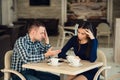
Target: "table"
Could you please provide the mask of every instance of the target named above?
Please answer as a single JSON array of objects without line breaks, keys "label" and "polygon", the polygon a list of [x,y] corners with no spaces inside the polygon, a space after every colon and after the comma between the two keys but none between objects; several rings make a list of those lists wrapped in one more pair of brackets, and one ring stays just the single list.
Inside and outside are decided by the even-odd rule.
[{"label": "table", "polygon": [[58,66],[53,66],[47,65],[49,64],[45,62],[37,63],[33,63],[23,64],[22,67],[25,68],[37,70],[42,71],[46,71],[54,73],[60,73],[60,76],[61,80],[63,80],[63,76],[66,75],[75,75],[79,73],[80,73],[93,69],[97,67],[100,67],[104,64],[101,62],[96,62],[92,63],[87,61],[81,60],[81,63],[84,65],[77,67],[73,67],[69,65],[67,64],[69,63],[64,62],[62,63]]},{"label": "table", "polygon": [[0,30],[0,34],[4,34],[6,31],[7,30]]}]

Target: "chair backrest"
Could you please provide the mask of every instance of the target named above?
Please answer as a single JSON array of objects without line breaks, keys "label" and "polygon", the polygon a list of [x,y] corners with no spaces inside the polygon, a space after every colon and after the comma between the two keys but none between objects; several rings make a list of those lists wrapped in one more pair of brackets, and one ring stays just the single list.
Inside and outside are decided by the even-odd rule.
[{"label": "chair backrest", "polygon": [[58,26],[59,30],[59,35],[57,43],[57,47],[58,47],[62,48],[64,44],[65,40],[67,40],[71,38],[74,34],[73,32],[64,30],[64,26],[60,25]]},{"label": "chair backrest", "polygon": [[103,62],[103,66],[106,66],[107,64],[107,60],[105,55],[104,52],[98,49],[97,52],[97,60],[95,61]]},{"label": "chair backrest", "polygon": [[59,32],[59,35],[62,36],[64,35],[64,26],[59,25],[58,27],[59,31],[58,29]]},{"label": "chair backrest", "polygon": [[101,23],[97,26],[96,30],[97,28],[97,36],[103,35],[104,36],[109,35],[111,33],[109,25],[106,23]]},{"label": "chair backrest", "polygon": [[75,35],[77,35],[77,31],[79,26],[79,24],[76,24],[75,27],[75,32],[74,30]]},{"label": "chair backrest", "polygon": [[[5,55],[4,63],[5,69],[10,69],[11,67],[11,57],[13,53],[13,50],[9,50],[11,51],[7,51]],[[4,73],[5,80],[6,79],[10,79],[10,73]]]},{"label": "chair backrest", "polygon": [[[103,51],[99,50],[97,50],[97,60],[95,61],[102,62],[103,62],[103,66],[107,66],[107,60],[105,55]],[[105,80],[107,80],[107,70],[103,70],[105,71],[102,71],[101,75],[102,74],[103,77],[104,75]]]},{"label": "chair backrest", "polygon": [[59,36],[58,37],[57,46],[55,47],[61,47],[59,48],[63,47],[61,45],[61,41],[62,39],[60,38],[65,38],[63,26],[59,25],[58,28]]}]

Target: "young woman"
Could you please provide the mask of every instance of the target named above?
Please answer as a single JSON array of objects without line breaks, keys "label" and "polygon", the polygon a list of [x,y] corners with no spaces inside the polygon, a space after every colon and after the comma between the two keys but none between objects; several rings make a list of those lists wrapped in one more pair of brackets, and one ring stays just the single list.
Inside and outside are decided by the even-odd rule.
[{"label": "young woman", "polygon": [[[97,56],[97,50],[98,42],[96,38],[95,38],[93,33],[92,26],[90,23],[86,22],[84,22],[83,25],[82,25],[78,27],[78,31],[77,36],[73,36],[62,49],[61,53],[57,56],[60,58],[65,58],[67,57],[66,53],[69,49],[73,47],[75,55],[77,56],[82,60],[86,60],[92,62],[94,62],[96,60]],[[70,76],[69,74],[68,79],[69,80],[93,80],[95,74],[98,70],[98,68],[94,68],[96,69],[93,69],[89,71],[73,76],[72,75]]]}]

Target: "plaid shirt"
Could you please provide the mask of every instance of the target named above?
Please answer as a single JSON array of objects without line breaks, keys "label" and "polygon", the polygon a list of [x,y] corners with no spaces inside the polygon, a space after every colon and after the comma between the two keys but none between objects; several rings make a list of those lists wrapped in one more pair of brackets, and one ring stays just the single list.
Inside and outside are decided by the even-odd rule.
[{"label": "plaid shirt", "polygon": [[31,41],[29,37],[27,33],[26,36],[22,37],[19,38],[16,42],[14,46],[12,60],[11,68],[20,72],[26,69],[22,68],[22,65],[29,62],[38,62],[45,59],[44,53],[46,53],[46,52],[50,47],[50,45],[48,44],[44,45],[40,42],[36,41],[37,42],[31,42]]}]

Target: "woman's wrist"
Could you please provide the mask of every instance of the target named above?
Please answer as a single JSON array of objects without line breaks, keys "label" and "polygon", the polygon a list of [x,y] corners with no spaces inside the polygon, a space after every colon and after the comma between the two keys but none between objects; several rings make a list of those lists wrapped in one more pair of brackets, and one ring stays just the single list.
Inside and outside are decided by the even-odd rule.
[{"label": "woman's wrist", "polygon": [[91,41],[92,39],[96,39],[95,38],[94,36],[90,36]]}]

